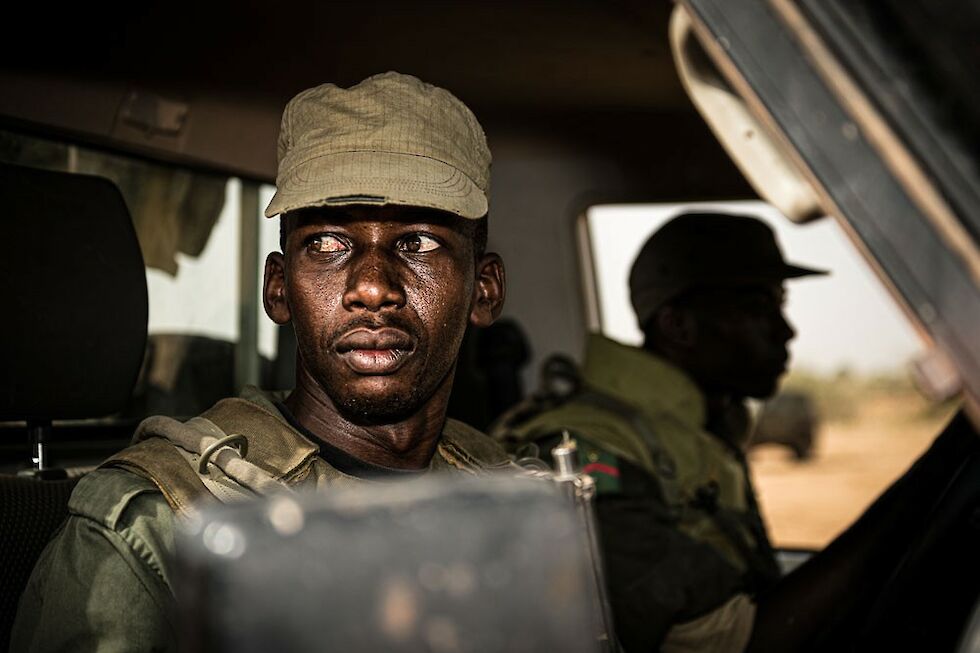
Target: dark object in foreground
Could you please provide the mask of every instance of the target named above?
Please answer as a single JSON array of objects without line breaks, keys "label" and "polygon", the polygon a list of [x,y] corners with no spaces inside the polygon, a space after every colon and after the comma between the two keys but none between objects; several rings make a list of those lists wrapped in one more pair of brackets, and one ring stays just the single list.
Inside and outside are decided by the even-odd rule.
[{"label": "dark object in foreground", "polygon": [[270,501],[229,507],[211,514],[184,533],[179,544],[179,575],[175,587],[180,605],[183,646],[186,651],[264,651],[353,650],[418,651],[597,651],[586,548],[574,510],[549,482],[449,482],[445,479],[383,485],[319,497],[278,496]]}]

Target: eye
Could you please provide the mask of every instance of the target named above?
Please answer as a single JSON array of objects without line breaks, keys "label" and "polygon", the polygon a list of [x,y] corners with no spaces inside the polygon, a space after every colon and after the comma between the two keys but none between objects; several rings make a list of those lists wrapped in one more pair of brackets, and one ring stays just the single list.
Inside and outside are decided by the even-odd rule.
[{"label": "eye", "polygon": [[345,251],[349,248],[346,243],[335,235],[329,234],[319,234],[310,238],[308,244],[308,248],[311,252],[324,253],[335,253]]},{"label": "eye", "polygon": [[410,253],[424,253],[432,251],[440,247],[440,242],[429,236],[417,233],[406,236],[398,243],[398,250]]}]

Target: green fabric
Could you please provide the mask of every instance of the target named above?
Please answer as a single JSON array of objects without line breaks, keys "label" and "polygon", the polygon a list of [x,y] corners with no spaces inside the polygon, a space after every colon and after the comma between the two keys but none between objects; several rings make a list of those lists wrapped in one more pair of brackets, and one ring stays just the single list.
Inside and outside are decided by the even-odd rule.
[{"label": "green fabric", "polygon": [[590,475],[594,481],[596,492],[600,494],[619,493],[622,489],[620,477],[621,471],[617,457],[586,440],[582,440],[577,446],[578,466],[585,473]]},{"label": "green fabric", "polygon": [[670,644],[671,627],[711,614],[738,594],[749,594],[767,587],[777,573],[741,454],[706,428],[707,414],[705,399],[696,384],[681,370],[645,351],[595,335],[589,337],[581,373],[582,390],[554,407],[506,425],[496,431],[502,440],[519,446],[534,441],[546,458],[565,430],[576,439],[585,464],[605,463],[591,470],[583,466],[597,484],[596,517],[617,636],[626,651],[653,651]]},{"label": "green fabric", "polygon": [[[554,408],[539,413],[499,434],[502,439],[517,445],[535,441],[545,458],[566,430],[578,441],[583,467],[597,482],[596,513],[617,634],[626,651],[659,650],[673,625],[694,620],[720,607],[737,594],[751,592],[759,586],[750,558],[765,571],[770,553],[764,533],[761,546],[747,524],[759,520],[744,463],[730,446],[705,429],[707,414],[704,396],[692,380],[682,371],[650,353],[595,335],[589,337],[581,378],[584,390]],[[716,488],[716,502],[724,513],[739,516],[727,524],[736,541],[714,513],[693,505],[709,488]],[[604,464],[590,471],[585,464]]]},{"label": "green fabric", "polygon": [[100,653],[139,651],[170,651],[176,648],[172,621],[173,601],[169,588],[169,553],[173,551],[174,515],[152,483],[125,471],[108,469],[96,471],[81,479],[70,500],[68,521],[44,551],[23,594],[11,639],[10,651],[96,651]]},{"label": "green fabric", "polygon": [[[158,487],[148,479],[125,469],[103,467],[82,478],[69,500],[69,518],[44,551],[21,599],[9,650],[19,652],[85,651],[110,652],[175,651],[176,647],[171,586],[175,528],[178,519]],[[474,469],[491,471],[511,465],[502,447],[476,430],[453,420],[447,420],[437,455],[429,466],[433,472],[474,473]],[[295,488],[319,488],[324,481],[338,486],[357,481],[341,474],[316,456],[304,469],[295,470],[289,481]],[[251,388],[242,393],[249,403],[238,402],[238,415],[252,415],[254,419],[272,419],[287,424],[269,397]],[[289,427],[278,434],[309,444],[299,433]],[[287,467],[295,461],[279,450],[279,466]],[[256,442],[256,451],[270,443]]]},{"label": "green fabric", "polygon": [[[750,486],[741,463],[725,443],[705,430],[706,410],[704,398],[697,386],[684,372],[644,350],[620,344],[602,336],[593,334],[588,339],[582,377],[587,386],[625,402],[637,410],[675,464],[676,478],[669,481],[678,485],[680,505],[671,507],[680,513],[678,528],[696,540],[710,544],[738,569],[745,570],[746,562],[713,520],[701,511],[690,510],[688,506],[706,484],[718,484],[718,505],[744,514],[751,509],[746,499]],[[662,475],[648,448],[628,418],[573,400],[555,409],[540,414],[516,428],[519,440],[534,440],[567,429],[612,455],[639,467],[652,477]]]}]

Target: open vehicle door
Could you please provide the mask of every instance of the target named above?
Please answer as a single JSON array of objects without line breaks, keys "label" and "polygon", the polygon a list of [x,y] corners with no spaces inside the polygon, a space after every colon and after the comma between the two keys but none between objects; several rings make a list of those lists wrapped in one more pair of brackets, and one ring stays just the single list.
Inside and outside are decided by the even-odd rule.
[{"label": "open vehicle door", "polygon": [[[932,354],[918,363],[918,374],[928,392],[948,397],[962,390],[966,411],[976,428],[980,423],[980,157],[978,120],[980,100],[974,77],[980,58],[974,37],[980,22],[980,7],[973,3],[715,0],[680,0],[672,20],[671,38],[681,77],[696,106],[756,190],[794,220],[804,221],[828,214],[837,219],[932,347]],[[980,651],[980,608],[976,608],[967,632],[959,638],[961,650]],[[916,626],[894,619],[894,631],[911,632]]]}]

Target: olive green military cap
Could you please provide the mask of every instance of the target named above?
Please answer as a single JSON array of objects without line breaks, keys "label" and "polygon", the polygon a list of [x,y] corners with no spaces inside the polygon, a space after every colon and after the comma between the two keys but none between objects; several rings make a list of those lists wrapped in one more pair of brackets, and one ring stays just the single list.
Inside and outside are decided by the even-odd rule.
[{"label": "olive green military cap", "polygon": [[699,287],[777,281],[810,275],[822,275],[828,272],[788,263],[784,260],[772,229],[761,220],[749,216],[712,213],[685,213],[674,218],[655,231],[643,246],[632,266],[629,278],[630,298],[641,329],[663,304],[687,291]]},{"label": "olive green military cap", "polygon": [[277,190],[264,215],[270,217],[303,208],[357,204],[400,205],[434,208],[474,220],[487,214],[491,157],[483,130],[472,112],[451,93],[408,75],[389,72],[370,77],[347,89],[328,83],[301,92],[289,102],[283,113],[278,148]]}]

